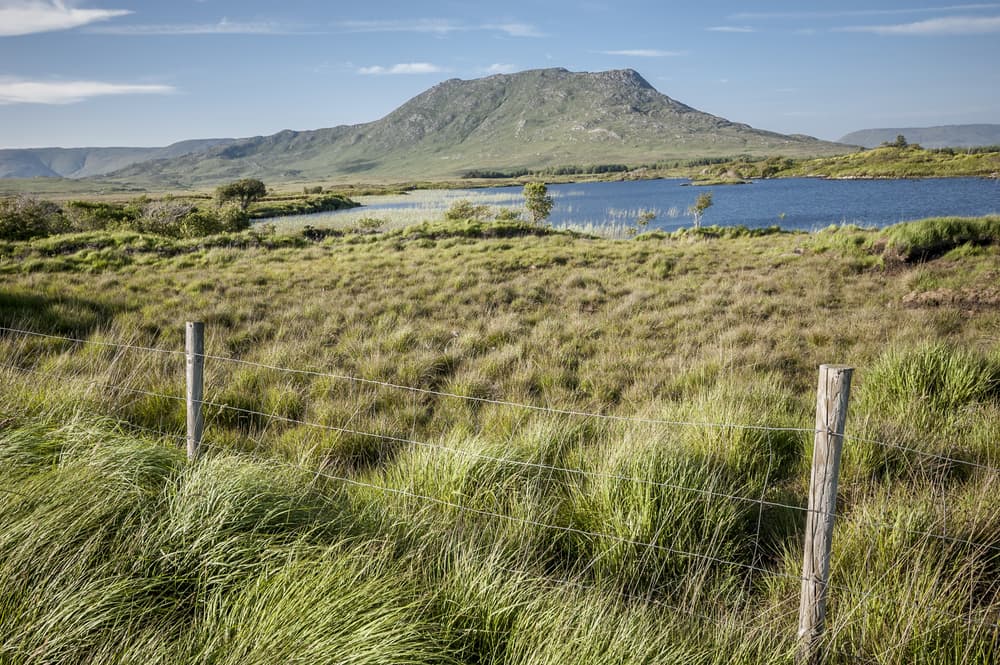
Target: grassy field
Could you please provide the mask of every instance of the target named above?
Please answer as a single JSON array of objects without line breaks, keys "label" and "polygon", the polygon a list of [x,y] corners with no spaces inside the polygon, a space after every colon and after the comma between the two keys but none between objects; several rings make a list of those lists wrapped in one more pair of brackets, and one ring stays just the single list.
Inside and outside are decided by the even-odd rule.
[{"label": "grassy field", "polygon": [[[817,364],[833,362],[856,366],[834,541],[828,647],[831,663],[996,663],[1000,609],[1000,218],[927,220],[871,232],[849,227],[757,236],[737,230],[646,234],[620,242],[510,222],[433,222],[379,232],[363,229],[271,235],[259,230],[183,241],[133,233],[91,232],[0,244],[0,325],[87,341],[77,342],[0,331],[0,662],[21,663],[790,663],[794,651],[809,461]],[[207,354],[207,456],[195,465],[183,459],[184,356],[115,345],[182,350],[184,320],[205,321]],[[567,410],[623,417],[585,418]]]},{"label": "grassy field", "polygon": [[994,149],[951,150],[947,149],[927,150],[915,145],[903,147],[886,146],[839,155],[811,159],[771,158],[742,158],[698,168],[688,168],[684,174],[696,179],[708,182],[714,179],[727,179],[731,182],[739,179],[769,177],[876,178],[984,177],[997,178],[1000,173],[1000,153]]}]

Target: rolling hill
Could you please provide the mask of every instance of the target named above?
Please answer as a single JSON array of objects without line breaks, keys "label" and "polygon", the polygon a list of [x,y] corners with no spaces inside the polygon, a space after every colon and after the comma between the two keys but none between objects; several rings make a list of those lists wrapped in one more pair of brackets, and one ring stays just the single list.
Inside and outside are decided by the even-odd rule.
[{"label": "rolling hill", "polygon": [[926,127],[887,128],[861,130],[849,133],[838,140],[843,143],[871,148],[877,147],[884,142],[892,142],[901,134],[911,143],[916,143],[926,148],[963,147],[975,147],[1000,145],[1000,124],[968,124]]},{"label": "rolling hill", "polygon": [[167,159],[198,152],[211,147],[231,143],[234,139],[198,139],[178,142],[165,147],[107,147],[0,149],[0,178],[85,178],[103,175],[139,163],[157,159]]},{"label": "rolling hill", "polygon": [[256,177],[271,181],[304,181],[322,179],[420,179],[456,177],[471,169],[502,169],[613,163],[638,164],[668,159],[744,154],[759,155],[817,156],[848,152],[849,147],[799,135],[790,136],[761,130],[696,110],[659,92],[633,69],[577,74],[560,68],[527,71],[472,80],[451,79],[430,88],[379,120],[364,124],[306,131],[283,131],[273,135],[247,138],[175,158],[139,162],[109,175],[114,180],[174,187],[206,185],[242,177]]}]

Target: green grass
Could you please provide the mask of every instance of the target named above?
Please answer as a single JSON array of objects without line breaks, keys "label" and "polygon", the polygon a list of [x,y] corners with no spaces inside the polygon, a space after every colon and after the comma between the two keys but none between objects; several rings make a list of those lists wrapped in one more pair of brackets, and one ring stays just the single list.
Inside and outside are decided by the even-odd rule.
[{"label": "green grass", "polygon": [[309,214],[353,208],[360,205],[342,194],[320,194],[293,197],[286,200],[272,198],[252,204],[248,211],[252,219],[258,219]]},{"label": "green grass", "polygon": [[996,244],[1000,239],[1000,217],[990,216],[982,218],[937,218],[896,225],[887,229],[889,251],[896,253],[905,260],[909,261],[933,258],[954,249],[965,245],[978,246]]},{"label": "green grass", "polygon": [[[710,229],[616,241],[519,224],[430,221],[417,227],[316,236],[249,232],[182,241],[129,233],[92,232],[0,244],[0,324],[101,342],[182,349],[184,320],[206,321],[208,353],[319,373],[310,375],[208,360],[206,399],[279,418],[207,407],[206,458],[188,465],[174,436],[184,432],[184,357],[0,333],[0,662],[176,663],[285,662],[430,663],[791,663],[794,646],[811,437],[804,433],[580,418],[339,380],[345,374],[440,392],[645,419],[811,429],[817,364],[840,361],[857,367],[838,502],[827,644],[831,663],[988,663],[996,661],[1000,516],[995,467],[1000,466],[1000,315],[995,307],[912,300],[924,291],[992,292],[1000,248],[988,219],[920,222],[879,231],[838,226],[815,234]],[[896,238],[925,238],[924,226],[936,231],[902,262]]]},{"label": "green grass", "polygon": [[1000,152],[956,152],[952,153],[922,149],[916,145],[903,148],[883,147],[842,155],[800,161],[791,167],[780,172],[780,176],[820,176],[838,178],[852,177],[861,178],[905,178],[978,176],[995,177],[1000,170]]}]

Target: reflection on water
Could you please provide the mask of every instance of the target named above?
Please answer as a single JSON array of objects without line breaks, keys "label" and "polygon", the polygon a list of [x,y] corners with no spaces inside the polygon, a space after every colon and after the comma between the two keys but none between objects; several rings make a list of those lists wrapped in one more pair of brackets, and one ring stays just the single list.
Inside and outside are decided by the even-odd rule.
[{"label": "reflection on water", "polygon": [[[703,190],[712,192],[714,204],[706,213],[702,222],[707,225],[745,225],[752,228],[779,225],[788,229],[813,230],[833,224],[852,224],[881,227],[908,220],[944,215],[975,216],[1000,212],[1000,180],[974,178],[887,180],[829,180],[798,178],[755,181],[748,185],[689,187],[686,179],[563,184],[548,187],[555,202],[550,221],[556,227],[568,227],[611,235],[622,235],[647,210],[657,215],[647,228],[670,231],[691,224],[688,209]],[[421,190],[402,195],[361,197],[364,208],[290,218],[267,220],[286,228],[305,226],[352,226],[365,217],[383,220],[386,229],[437,219],[455,202],[465,198],[477,205],[523,209],[521,187],[464,190]]]}]

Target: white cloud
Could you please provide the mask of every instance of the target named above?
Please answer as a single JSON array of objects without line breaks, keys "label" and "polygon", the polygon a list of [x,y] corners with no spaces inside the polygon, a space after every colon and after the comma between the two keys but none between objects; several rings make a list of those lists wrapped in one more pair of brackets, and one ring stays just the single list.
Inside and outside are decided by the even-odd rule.
[{"label": "white cloud", "polygon": [[301,34],[306,31],[293,27],[269,22],[236,22],[223,18],[218,23],[198,24],[125,25],[113,26],[101,26],[90,29],[91,32],[116,35],[205,35],[228,34],[263,35]]},{"label": "white cloud", "polygon": [[0,105],[25,104],[43,104],[56,105],[76,103],[93,97],[113,95],[146,94],[167,94],[175,92],[175,88],[165,85],[141,84],[122,84],[93,81],[36,81],[12,78],[0,78]]},{"label": "white cloud", "polygon": [[453,32],[468,29],[453,21],[442,19],[419,19],[411,21],[374,20],[366,20],[344,21],[336,24],[347,32],[357,32],[361,33],[374,32],[406,32],[427,33],[443,35]]},{"label": "white cloud", "polygon": [[513,37],[540,38],[546,36],[534,26],[528,24],[512,22],[514,23],[486,24],[478,27],[478,29],[499,31]]},{"label": "white cloud", "polygon": [[377,66],[362,67],[358,69],[358,73],[364,75],[393,75],[424,74],[437,73],[445,71],[444,69],[431,63],[421,62],[413,63],[401,63],[393,65],[390,67]]},{"label": "white cloud", "polygon": [[652,49],[626,49],[622,50],[613,50],[601,51],[602,54],[607,55],[635,57],[674,57],[686,55],[687,53],[683,51],[671,51]]},{"label": "white cloud", "polygon": [[755,28],[748,26],[715,26],[707,28],[708,31],[730,33],[751,33],[756,32]]},{"label": "white cloud", "polygon": [[130,14],[131,10],[105,9],[77,9],[60,0],[0,0],[0,36],[13,36],[71,29],[92,23]]},{"label": "white cloud", "polygon": [[486,71],[493,74],[503,74],[510,73],[517,71],[518,67],[514,64],[506,63],[494,63],[489,66]]},{"label": "white cloud", "polygon": [[908,23],[889,25],[873,25],[839,28],[838,31],[857,32],[865,32],[883,35],[902,35],[925,36],[950,35],[966,35],[987,34],[1000,32],[1000,16],[989,16],[973,17],[944,17]]},{"label": "white cloud", "polygon": [[743,12],[734,14],[729,17],[736,20],[753,19],[770,19],[841,18],[848,17],[896,15],[926,13],[961,11],[969,11],[1000,8],[1000,3],[980,3],[976,4],[960,4],[932,7],[917,7],[885,9],[849,10],[815,11],[767,12]]},{"label": "white cloud", "polygon": [[431,34],[439,36],[446,36],[454,32],[486,31],[495,32],[500,32],[512,37],[541,37],[545,35],[532,25],[518,22],[491,23],[483,24],[466,24],[447,19],[426,18],[406,21],[386,20],[364,20],[342,21],[336,25],[348,32],[366,33],[371,32],[407,32]]}]

